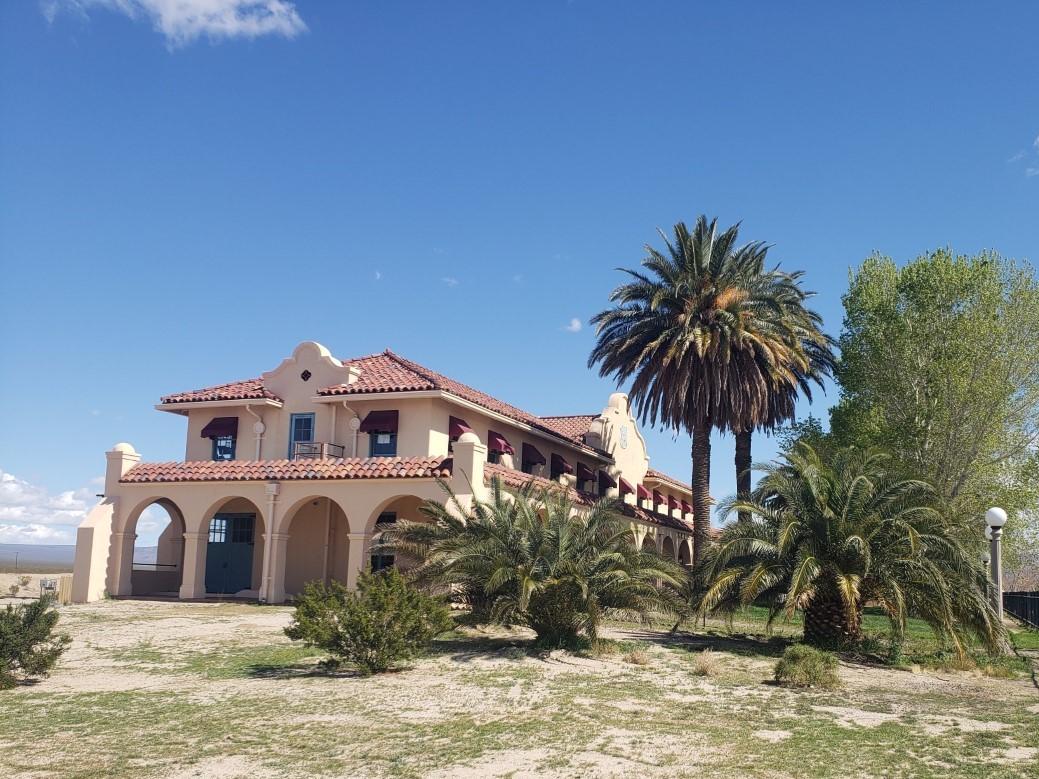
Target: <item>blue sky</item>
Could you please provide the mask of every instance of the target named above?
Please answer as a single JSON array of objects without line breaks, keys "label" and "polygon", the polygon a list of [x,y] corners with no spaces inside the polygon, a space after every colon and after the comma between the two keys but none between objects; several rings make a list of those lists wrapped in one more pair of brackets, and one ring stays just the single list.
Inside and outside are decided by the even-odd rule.
[{"label": "blue sky", "polygon": [[[597,412],[614,386],[584,367],[594,336],[587,324],[620,279],[616,266],[636,266],[657,228],[704,213],[743,223],[742,237],[772,243],[771,257],[789,269],[803,269],[830,332],[838,333],[848,269],[876,250],[903,260],[940,245],[971,253],[985,247],[1034,262],[1039,252],[1039,9],[1035,2],[890,4],[533,2],[340,3],[311,0],[28,0],[0,4],[0,336],[0,541],[68,542],[103,473],[105,448],[126,439],[150,461],[183,457],[184,420],[151,408],[163,393],[252,376],[275,366],[301,339],[319,340],[344,357],[392,349],[536,413]],[[649,436],[654,467],[688,478],[689,439],[660,431]],[[733,491],[731,439],[719,438],[714,446],[713,492]],[[760,437],[754,455],[767,459],[775,446]],[[833,390],[816,404],[817,414],[837,397]]]}]

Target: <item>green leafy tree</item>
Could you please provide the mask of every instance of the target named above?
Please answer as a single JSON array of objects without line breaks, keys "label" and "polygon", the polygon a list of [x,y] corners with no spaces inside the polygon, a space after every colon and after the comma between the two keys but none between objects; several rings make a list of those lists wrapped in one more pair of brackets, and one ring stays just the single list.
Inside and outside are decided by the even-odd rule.
[{"label": "green leafy tree", "polygon": [[675,225],[672,241],[661,233],[666,245],[664,253],[648,245],[640,270],[621,269],[632,279],[613,290],[610,300],[615,305],[593,317],[598,339],[589,359],[589,366],[599,365],[600,375],[631,383],[630,393],[636,410],[645,421],[688,432],[692,438],[692,483],[694,518],[694,559],[699,559],[707,545],[710,522],[710,436],[713,429],[743,433],[737,467],[742,484],[749,486],[750,430],[791,417],[798,390],[806,389],[815,369],[809,344],[816,344],[822,355],[829,343],[807,334],[817,328],[817,318],[803,308],[806,293],[799,287],[799,275],[765,270],[766,247],[762,242],[737,245],[738,225],[719,232],[716,221],[700,216],[691,232],[683,222]]},{"label": "green leafy tree", "polygon": [[980,543],[985,508],[1000,504],[1012,514],[1005,536],[1011,551],[1025,537],[1027,510],[1039,506],[1039,345],[1039,284],[1032,269],[986,251],[975,256],[957,256],[948,250],[937,250],[900,267],[887,257],[873,256],[852,274],[849,292],[844,296],[845,320],[840,342],[841,358],[836,374],[841,388],[841,401],[831,414],[831,430],[838,445],[877,446],[891,453],[908,474],[931,483],[949,506],[948,519],[958,526],[962,538]]},{"label": "green leafy tree", "polygon": [[41,598],[29,603],[15,606],[9,605],[0,614],[0,689],[9,689],[15,686],[20,679],[46,676],[70,643],[68,635],[54,633],[59,617],[49,598]]},{"label": "green leafy tree", "polygon": [[537,492],[531,485],[514,495],[504,493],[499,480],[493,480],[491,499],[464,507],[449,490],[446,503],[430,502],[421,509],[431,522],[400,522],[382,533],[385,546],[421,562],[410,573],[419,583],[452,589],[467,603],[482,603],[482,617],[494,623],[529,626],[537,635],[538,645],[545,647],[571,647],[597,638],[599,625],[608,613],[645,620],[652,611],[673,614],[683,606],[676,590],[686,577],[683,567],[656,554],[636,547],[630,525],[616,514],[613,501],[600,501],[579,514],[569,496],[561,490]]},{"label": "green leafy tree", "polygon": [[991,650],[1004,647],[1005,636],[981,586],[984,574],[975,557],[949,530],[934,490],[923,482],[904,479],[889,470],[889,457],[847,448],[826,461],[807,444],[800,443],[779,462],[761,467],[765,474],[749,502],[727,501],[722,510],[749,509],[755,517],[750,523],[732,523],[706,557],[699,573],[706,586],[698,606],[702,611],[730,613],[755,602],[767,603],[771,619],[803,610],[805,642],[820,647],[839,647],[860,641],[862,610],[866,603],[878,604],[888,615],[895,640],[902,640],[908,616],[919,617],[962,652],[968,635],[979,637]]},{"label": "green leafy tree", "polygon": [[329,652],[337,662],[345,659],[366,674],[384,672],[428,648],[436,636],[454,628],[449,611],[440,599],[428,596],[412,586],[394,568],[376,573],[361,573],[356,593],[334,580],[327,584],[317,581],[308,583],[297,600],[292,623],[284,631],[289,638]]}]

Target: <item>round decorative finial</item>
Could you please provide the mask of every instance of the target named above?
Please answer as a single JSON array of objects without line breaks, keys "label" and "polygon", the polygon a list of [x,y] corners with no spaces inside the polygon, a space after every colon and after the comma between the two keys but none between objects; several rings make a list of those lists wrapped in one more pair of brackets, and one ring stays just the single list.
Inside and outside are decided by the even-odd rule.
[{"label": "round decorative finial", "polygon": [[986,521],[989,528],[1000,528],[1004,526],[1007,520],[1007,515],[1006,511],[998,507],[991,507],[986,513]]},{"label": "round decorative finial", "polygon": [[480,440],[477,434],[471,431],[469,431],[462,434],[458,439],[458,443],[475,444],[479,444]]},{"label": "round decorative finial", "polygon": [[114,445],[112,451],[119,452],[125,454],[137,454],[135,448],[130,444],[125,442],[121,442]]}]

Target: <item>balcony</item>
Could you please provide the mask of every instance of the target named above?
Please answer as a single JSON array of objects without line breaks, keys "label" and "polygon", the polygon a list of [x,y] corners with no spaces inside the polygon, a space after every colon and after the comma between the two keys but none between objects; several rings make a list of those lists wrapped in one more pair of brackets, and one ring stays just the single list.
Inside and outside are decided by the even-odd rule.
[{"label": "balcony", "polygon": [[297,460],[302,459],[311,459],[344,458],[345,449],[344,446],[336,444],[324,442],[296,442],[294,445],[293,459]]}]

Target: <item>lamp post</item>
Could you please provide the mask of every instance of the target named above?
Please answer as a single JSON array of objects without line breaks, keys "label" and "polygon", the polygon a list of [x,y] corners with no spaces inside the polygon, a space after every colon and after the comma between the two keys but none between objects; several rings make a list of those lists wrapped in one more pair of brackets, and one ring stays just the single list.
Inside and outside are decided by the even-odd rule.
[{"label": "lamp post", "polygon": [[989,532],[985,534],[990,538],[990,578],[992,585],[992,603],[1000,622],[1003,618],[1002,589],[1001,544],[1002,529],[1007,520],[1007,514],[1002,508],[992,507],[986,513],[986,522]]}]

